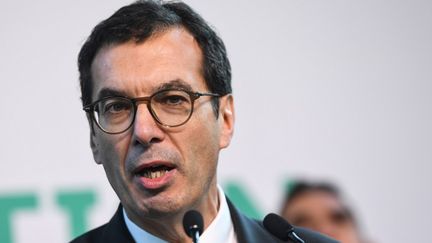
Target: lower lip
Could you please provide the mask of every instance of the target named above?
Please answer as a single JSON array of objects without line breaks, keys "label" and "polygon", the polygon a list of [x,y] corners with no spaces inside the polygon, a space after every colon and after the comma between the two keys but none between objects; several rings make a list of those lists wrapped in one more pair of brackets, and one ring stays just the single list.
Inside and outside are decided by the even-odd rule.
[{"label": "lower lip", "polygon": [[163,176],[156,178],[153,179],[144,177],[145,176],[137,176],[135,177],[139,182],[145,189],[151,189],[149,190],[159,189],[163,187],[168,185],[173,178],[176,171],[176,169],[172,169],[164,174]]}]

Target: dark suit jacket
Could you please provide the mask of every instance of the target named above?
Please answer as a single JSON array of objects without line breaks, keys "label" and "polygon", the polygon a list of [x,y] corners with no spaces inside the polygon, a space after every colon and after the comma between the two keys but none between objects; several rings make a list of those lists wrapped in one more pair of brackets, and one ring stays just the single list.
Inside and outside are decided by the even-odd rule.
[{"label": "dark suit jacket", "polygon": [[[71,243],[133,243],[135,242],[128,230],[123,217],[121,204],[112,218],[108,223],[86,233],[71,241]],[[265,229],[260,221],[251,219],[245,216],[238,211],[231,202],[227,199],[232,221],[237,238],[238,243],[264,243],[283,242],[275,237]],[[315,232],[302,228],[297,228],[296,226],[295,231],[306,243],[337,243],[333,240]]]}]

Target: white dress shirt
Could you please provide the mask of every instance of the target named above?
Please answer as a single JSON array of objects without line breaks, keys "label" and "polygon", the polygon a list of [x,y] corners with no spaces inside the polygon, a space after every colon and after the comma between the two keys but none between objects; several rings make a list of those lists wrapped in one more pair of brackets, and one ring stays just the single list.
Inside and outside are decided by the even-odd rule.
[{"label": "white dress shirt", "polygon": [[[232,222],[227,202],[222,188],[218,184],[218,194],[220,202],[220,206],[217,214],[215,218],[205,230],[200,237],[199,243],[237,243],[237,241]],[[128,229],[136,243],[165,243],[167,242],[149,233],[142,229],[130,220],[127,215],[123,208],[123,213],[126,225]]]}]

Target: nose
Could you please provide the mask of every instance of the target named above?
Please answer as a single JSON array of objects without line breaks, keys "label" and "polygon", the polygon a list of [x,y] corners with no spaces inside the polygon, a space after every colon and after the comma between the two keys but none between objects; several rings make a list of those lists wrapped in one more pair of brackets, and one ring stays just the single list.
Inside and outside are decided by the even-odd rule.
[{"label": "nose", "polygon": [[165,136],[165,132],[153,117],[148,109],[146,104],[142,104],[137,106],[136,114],[135,119],[133,126],[133,139],[137,142],[144,145],[148,146],[154,143],[157,143],[163,140]]}]

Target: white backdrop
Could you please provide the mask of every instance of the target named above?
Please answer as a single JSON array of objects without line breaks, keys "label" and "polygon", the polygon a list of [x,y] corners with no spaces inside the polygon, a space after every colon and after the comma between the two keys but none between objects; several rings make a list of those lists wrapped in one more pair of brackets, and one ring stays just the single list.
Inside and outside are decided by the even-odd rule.
[{"label": "white backdrop", "polygon": [[[242,182],[264,212],[277,210],[285,178],[302,176],[331,179],[339,184],[353,203],[368,234],[377,242],[425,242],[430,239],[432,194],[432,108],[432,2],[425,0],[308,1],[294,0],[248,1],[217,0],[191,0],[187,1],[215,27],[225,41],[233,69],[233,83],[237,117],[235,137],[231,146],[221,155],[219,177],[221,182],[234,179]],[[37,201],[36,208],[15,213],[11,219],[14,242],[65,242],[70,239],[67,218],[55,201],[59,191],[92,188],[97,190],[99,197],[91,213],[89,228],[99,225],[110,218],[117,203],[117,199],[108,184],[102,168],[93,163],[88,140],[88,129],[84,114],[81,109],[76,58],[82,43],[96,24],[130,1],[56,1],[52,0],[32,1],[3,0],[0,9],[0,59],[1,89],[0,196],[19,194],[33,194]]]}]

